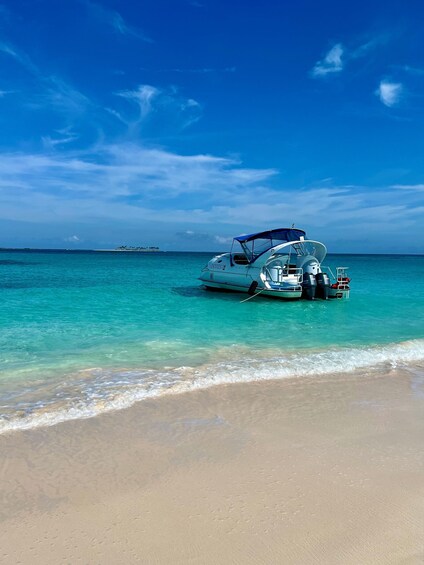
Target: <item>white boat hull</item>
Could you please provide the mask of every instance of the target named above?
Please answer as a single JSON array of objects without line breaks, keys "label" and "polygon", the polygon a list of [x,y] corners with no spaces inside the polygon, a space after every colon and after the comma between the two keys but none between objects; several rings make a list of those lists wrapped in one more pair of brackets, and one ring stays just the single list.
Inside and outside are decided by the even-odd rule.
[{"label": "white boat hull", "polygon": [[[271,296],[276,298],[290,300],[296,299],[300,299],[302,295],[302,290],[276,289],[266,289],[257,287],[255,291],[250,294],[259,294],[267,296]],[[249,287],[241,286],[235,284],[227,283],[223,283],[208,281],[204,281],[201,279],[203,283],[206,288],[214,290],[220,290],[225,291],[236,292],[249,293]]]},{"label": "white boat hull", "polygon": [[329,298],[344,299],[345,299],[349,298],[350,292],[350,288],[342,289],[337,288],[337,289],[330,288],[329,291]]}]

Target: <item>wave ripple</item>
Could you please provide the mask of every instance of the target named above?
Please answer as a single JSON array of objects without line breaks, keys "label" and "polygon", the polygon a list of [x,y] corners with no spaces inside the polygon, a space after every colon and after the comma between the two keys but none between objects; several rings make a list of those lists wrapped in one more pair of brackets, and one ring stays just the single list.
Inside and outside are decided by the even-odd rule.
[{"label": "wave ripple", "polygon": [[246,348],[233,350],[233,360],[228,360],[228,354],[222,358],[218,349],[215,354],[216,362],[193,367],[164,368],[160,370],[143,368],[137,369],[118,369],[90,368],[61,378],[52,384],[48,383],[39,384],[38,388],[19,390],[8,396],[2,407],[3,413],[0,418],[0,433],[54,425],[65,421],[90,418],[105,412],[127,408],[142,400],[172,394],[179,394],[223,384],[306,377],[350,373],[357,371],[379,371],[416,364],[424,360],[424,340],[418,339],[384,346],[318,350],[276,354],[275,350],[265,351],[258,357],[250,357],[246,352]]}]

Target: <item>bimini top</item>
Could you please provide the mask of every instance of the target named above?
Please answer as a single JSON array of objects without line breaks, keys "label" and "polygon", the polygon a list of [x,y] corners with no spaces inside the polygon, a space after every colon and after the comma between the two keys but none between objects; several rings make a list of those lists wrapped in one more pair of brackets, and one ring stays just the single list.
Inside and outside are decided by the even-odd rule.
[{"label": "bimini top", "polygon": [[299,229],[289,228],[282,228],[278,229],[270,230],[251,234],[238,236],[233,239],[239,242],[243,243],[251,241],[257,239],[267,239],[276,240],[282,242],[298,241],[301,237],[305,237],[306,235],[305,231]]},{"label": "bimini top", "polygon": [[299,229],[289,228],[281,228],[277,229],[271,230],[235,237],[233,243],[235,241],[239,242],[249,263],[253,263],[261,255],[272,248],[283,243],[298,241],[306,236],[305,231]]}]

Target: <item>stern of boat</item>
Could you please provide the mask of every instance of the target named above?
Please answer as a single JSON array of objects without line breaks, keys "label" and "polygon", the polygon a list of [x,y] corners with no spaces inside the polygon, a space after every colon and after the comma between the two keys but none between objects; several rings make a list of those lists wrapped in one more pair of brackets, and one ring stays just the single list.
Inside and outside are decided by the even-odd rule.
[{"label": "stern of boat", "polygon": [[350,294],[350,279],[347,274],[348,267],[336,267],[336,277],[329,269],[331,276],[331,285],[329,289],[329,298],[344,299],[349,298]]}]

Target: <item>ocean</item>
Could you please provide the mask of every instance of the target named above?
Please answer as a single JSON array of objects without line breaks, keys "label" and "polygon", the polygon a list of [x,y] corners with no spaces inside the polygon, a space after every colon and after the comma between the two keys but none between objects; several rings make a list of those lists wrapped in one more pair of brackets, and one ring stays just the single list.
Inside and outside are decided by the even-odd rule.
[{"label": "ocean", "polygon": [[329,255],[324,263],[334,269],[337,265],[348,266],[352,281],[350,300],[285,302],[261,296],[242,303],[247,294],[205,291],[197,279],[201,270],[214,253],[137,253],[38,251],[1,251],[0,256],[0,433],[49,425],[72,419],[92,417],[103,412],[127,407],[146,398],[189,391],[219,384],[331,374],[379,372],[398,367],[410,370],[420,391],[424,392],[424,256],[372,255]]}]

